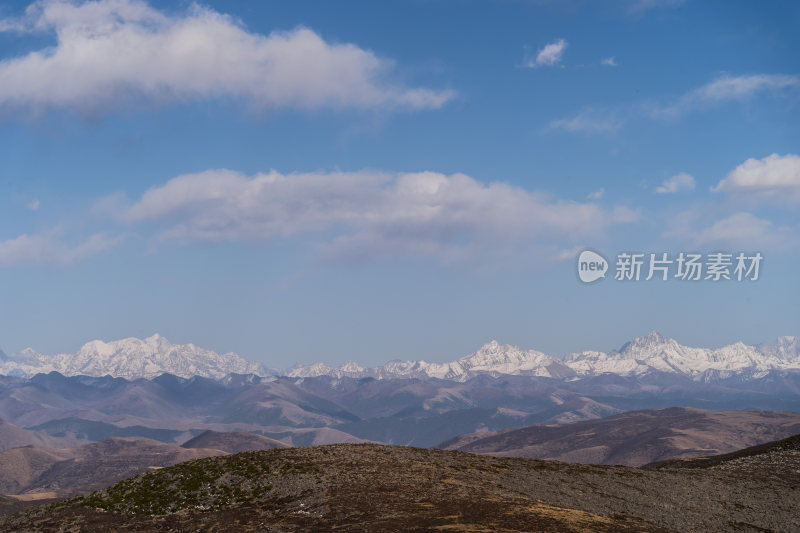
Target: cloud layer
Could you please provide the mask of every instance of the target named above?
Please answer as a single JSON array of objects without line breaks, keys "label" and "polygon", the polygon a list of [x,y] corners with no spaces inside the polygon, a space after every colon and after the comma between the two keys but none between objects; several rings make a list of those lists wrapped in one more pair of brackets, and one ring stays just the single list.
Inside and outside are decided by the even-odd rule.
[{"label": "cloud layer", "polygon": [[121,237],[113,237],[99,233],[91,236],[82,242],[75,244],[69,244],[62,242],[59,238],[58,231],[53,230],[48,232],[33,234],[23,234],[15,238],[0,242],[0,265],[5,266],[35,265],[42,266],[65,266],[110,249],[121,241]]},{"label": "cloud layer", "polygon": [[555,120],[549,123],[548,128],[554,130],[559,130],[571,133],[601,134],[608,133],[612,133],[618,131],[622,125],[623,121],[616,113],[606,110],[599,111],[591,108],[587,108],[575,115],[567,118]]},{"label": "cloud layer", "polygon": [[0,61],[0,105],[31,108],[67,108],[92,109],[113,107],[133,99],[152,101],[189,101],[221,97],[242,99],[260,108],[296,108],[427,109],[440,107],[453,96],[453,92],[407,87],[391,81],[392,62],[352,44],[329,43],[312,30],[303,28],[263,35],[250,32],[231,17],[194,5],[185,13],[173,15],[163,13],[138,0],[102,0],[77,4],[60,0],[42,0],[31,5],[21,19],[0,21],[0,30],[55,33],[56,45]]},{"label": "cloud layer", "polygon": [[306,239],[326,254],[347,257],[367,256],[373,258],[428,256],[450,260],[465,259],[486,252],[519,247],[528,254],[535,245],[558,245],[602,234],[609,226],[632,221],[638,214],[624,207],[607,210],[595,204],[552,200],[544,196],[502,183],[485,184],[463,174],[446,175],[433,172],[390,174],[374,172],[283,174],[274,171],[250,177],[230,170],[213,170],[178,177],[148,191],[132,205],[115,209],[121,219],[129,223],[150,223],[158,226],[157,237],[160,241],[262,240],[295,237]]}]

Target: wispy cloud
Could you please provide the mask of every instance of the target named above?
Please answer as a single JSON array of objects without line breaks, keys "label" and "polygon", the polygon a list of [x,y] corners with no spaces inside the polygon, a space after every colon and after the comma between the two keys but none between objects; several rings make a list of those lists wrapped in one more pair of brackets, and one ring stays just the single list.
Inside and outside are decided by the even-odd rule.
[{"label": "wispy cloud", "polygon": [[618,66],[618,65],[614,57],[609,57],[601,60],[601,64],[605,66],[615,67]]},{"label": "wispy cloud", "polygon": [[526,57],[524,63],[526,67],[535,68],[543,66],[553,66],[560,62],[568,45],[567,41],[563,39],[560,39],[548,44],[541,49],[537,51],[536,55],[531,57]]},{"label": "wispy cloud", "polygon": [[601,200],[603,197],[605,193],[605,189],[604,188],[600,188],[600,189],[591,193],[587,196],[587,199],[592,200]]},{"label": "wispy cloud", "polygon": [[716,192],[739,193],[747,193],[750,197],[765,198],[782,202],[800,203],[800,156],[792,154],[781,156],[777,154],[772,154],[761,159],[750,158],[730,172],[727,177],[719,182],[712,190]]},{"label": "wispy cloud", "polygon": [[56,45],[0,62],[0,106],[30,108],[76,108],[82,110],[109,109],[136,100],[159,102],[191,101],[223,97],[239,99],[259,108],[293,108],[426,109],[439,108],[454,96],[453,91],[404,86],[391,80],[392,62],[353,44],[328,42],[312,30],[304,27],[263,35],[251,32],[233,18],[195,4],[181,14],[166,14],[139,0],[103,0],[79,3],[53,0],[33,3],[20,19],[3,21],[0,30],[24,32],[47,32],[56,34]]},{"label": "wispy cloud", "polygon": [[656,192],[660,194],[670,194],[684,191],[693,190],[695,187],[695,180],[693,176],[687,173],[682,172],[665,180],[662,185],[656,188]]},{"label": "wispy cloud", "polygon": [[604,208],[593,202],[585,203],[557,200],[503,183],[483,183],[463,174],[446,175],[434,172],[391,174],[371,172],[287,174],[271,172],[250,177],[230,170],[214,170],[201,173],[180,176],[148,191],[134,204],[115,208],[122,220],[132,223],[147,222],[158,226],[157,240],[179,242],[239,240],[262,241],[289,238],[301,239],[327,255],[338,257],[386,258],[391,257],[434,257],[446,260],[463,259],[498,250],[529,250],[535,245],[557,244],[562,247],[576,239],[602,234],[608,227],[633,221],[639,213],[626,207]]},{"label": "wispy cloud", "polygon": [[562,119],[558,119],[549,123],[548,128],[558,130],[574,133],[586,133],[590,134],[607,133],[612,133],[618,131],[624,122],[616,112],[608,110],[597,110],[589,108],[583,110],[574,116]]},{"label": "wispy cloud", "polygon": [[773,222],[746,212],[739,212],[717,221],[707,227],[695,229],[694,242],[701,246],[714,246],[747,247],[751,249],[784,249],[796,247],[798,243],[797,233],[789,228],[776,226]]},{"label": "wispy cloud", "polygon": [[690,111],[714,106],[731,101],[743,101],[753,97],[759,93],[786,90],[800,90],[800,77],[792,75],[772,74],[753,74],[755,75],[730,76],[726,75],[693,90],[685,94],[672,104],[665,106],[652,106],[651,115],[657,118],[673,118]]},{"label": "wispy cloud", "polygon": [[548,128],[571,132],[598,133],[618,131],[625,123],[639,117],[659,120],[674,119],[686,114],[699,111],[729,102],[742,102],[756,97],[762,93],[774,93],[790,91],[800,92],[800,77],[792,75],[774,74],[755,74],[739,76],[723,76],[697,88],[691,90],[679,97],[671,104],[663,105],[646,102],[632,103],[601,111],[589,107],[575,115],[550,122]]},{"label": "wispy cloud", "polygon": [[705,207],[686,210],[673,216],[667,221],[668,227],[663,236],[680,242],[684,246],[709,249],[748,250],[786,250],[800,247],[800,228],[777,224],[773,221],[745,211],[737,211],[730,213],[711,212]]},{"label": "wispy cloud", "polygon": [[38,211],[40,207],[40,201],[37,199],[35,199],[25,205],[26,208],[33,211]]},{"label": "wispy cloud", "polygon": [[5,266],[35,265],[44,266],[64,266],[103,252],[120,243],[123,237],[114,237],[101,233],[95,234],[80,242],[71,245],[62,241],[59,230],[52,230],[47,232],[35,234],[22,234],[15,238],[0,242],[0,265]]}]

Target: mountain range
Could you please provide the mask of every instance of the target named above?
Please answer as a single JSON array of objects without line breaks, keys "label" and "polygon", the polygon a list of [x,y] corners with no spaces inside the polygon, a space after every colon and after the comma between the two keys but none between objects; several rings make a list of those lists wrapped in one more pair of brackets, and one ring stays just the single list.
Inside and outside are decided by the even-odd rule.
[{"label": "mountain range", "polygon": [[160,335],[156,334],[145,339],[129,338],[111,342],[96,340],[86,343],[74,354],[44,355],[28,347],[11,357],[0,358],[0,374],[29,377],[39,373],[58,372],[66,376],[83,375],[100,377],[106,375],[131,379],[144,378],[149,379],[167,373],[183,377],[199,376],[213,378],[221,378],[231,373],[267,375],[271,373],[260,364],[251,362],[232,352],[223,354],[191,344],[173,344]]},{"label": "mountain range", "polygon": [[[6,448],[26,437],[22,430],[32,430],[80,444],[114,437],[151,439],[178,445],[206,431],[256,433],[289,445],[372,442],[429,447],[464,434],[503,431],[510,428],[596,419],[629,411],[680,406],[716,410],[738,409],[800,411],[800,361],[797,338],[782,337],[774,345],[750,346],[736,344],[715,350],[685,347],[654,332],[633,340],[611,353],[587,352],[556,359],[541,352],[492,343],[452,363],[392,362],[369,370],[350,363],[337,368],[312,365],[276,373],[233,354],[221,354],[191,345],[173,345],[162,337],[88,343],[75,355],[42,356],[26,350],[0,363],[0,418],[18,427],[7,439]],[[30,442],[50,446],[62,445],[41,440]]]},{"label": "mountain range", "polygon": [[142,340],[131,338],[111,342],[91,341],[74,354],[43,355],[28,347],[13,356],[0,356],[0,374],[25,377],[55,371],[67,376],[82,375],[100,377],[106,375],[131,379],[143,378],[150,379],[166,373],[185,378],[196,376],[219,379],[229,374],[280,375],[296,378],[318,377],[391,379],[395,378],[438,379],[465,382],[477,376],[519,375],[567,380],[607,374],[622,376],[642,376],[655,373],[663,373],[686,377],[696,381],[710,381],[739,376],[745,379],[759,379],[774,371],[800,370],[800,337],[781,337],[772,345],[747,345],[740,342],[717,349],[687,347],[656,332],[626,342],[619,350],[609,352],[589,351],[568,354],[562,359],[534,350],[526,350],[492,341],[471,354],[451,362],[439,363],[416,360],[393,360],[381,366],[367,368],[351,361],[338,366],[330,366],[321,362],[308,365],[297,365],[284,371],[277,371],[259,363],[251,362],[232,352],[222,354],[190,344],[174,344],[157,334]]}]

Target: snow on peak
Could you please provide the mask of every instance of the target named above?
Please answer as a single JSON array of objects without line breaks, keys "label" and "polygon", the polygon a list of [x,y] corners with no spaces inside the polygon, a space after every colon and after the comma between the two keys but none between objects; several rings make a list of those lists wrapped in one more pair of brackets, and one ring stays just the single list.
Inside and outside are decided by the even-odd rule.
[{"label": "snow on peak", "polygon": [[646,336],[636,338],[622,346],[619,351],[609,353],[590,351],[567,355],[564,362],[580,375],[592,375],[606,373],[622,375],[640,375],[656,372],[664,372],[682,375],[695,379],[702,379],[709,374],[722,375],[745,374],[753,375],[773,370],[800,369],[800,345],[780,339],[776,345],[752,346],[740,342],[717,349],[687,347],[654,331]]},{"label": "snow on peak", "polygon": [[262,365],[248,361],[235,353],[222,354],[190,344],[173,344],[161,335],[156,334],[145,339],[129,338],[108,342],[97,340],[87,342],[75,354],[42,355],[29,348],[0,364],[0,374],[31,376],[35,374],[56,371],[67,376],[79,375],[98,376],[108,375],[130,379],[145,378],[149,379],[165,373],[187,378],[195,376],[219,378],[231,373],[264,375],[268,374]]},{"label": "snow on peak", "polygon": [[523,350],[516,346],[499,344],[496,340],[481,347],[474,353],[461,358],[458,362],[467,370],[474,372],[478,371],[503,374],[527,374],[551,377],[547,367],[553,364],[558,364],[558,361],[543,353],[535,350]]},{"label": "snow on peak", "polygon": [[534,350],[523,350],[516,346],[500,344],[496,341],[492,341],[475,352],[455,361],[440,363],[431,363],[423,360],[391,361],[382,366],[367,368],[362,367],[352,362],[348,362],[338,367],[329,367],[320,363],[309,365],[297,365],[288,371],[287,375],[291,377],[310,377],[325,375],[337,378],[348,377],[358,378],[371,377],[379,379],[390,378],[432,378],[465,381],[480,374],[501,375],[529,375],[547,377],[562,377],[568,374],[574,374],[559,361],[541,352]]},{"label": "snow on peak", "polygon": [[619,350],[619,353],[624,353],[639,352],[645,350],[651,350],[658,349],[666,345],[677,344],[677,342],[662,335],[657,331],[653,331],[644,336],[637,337],[623,345]]},{"label": "snow on peak", "polygon": [[[610,373],[627,376],[636,376],[656,372],[672,373],[698,380],[737,375],[753,377],[762,376],[772,370],[800,369],[800,337],[779,337],[775,344],[752,346],[740,342],[716,349],[687,347],[654,331],[644,336],[635,338],[614,352],[589,351],[568,354],[562,361],[537,350],[526,350],[494,340],[482,346],[475,352],[450,362],[433,363],[422,360],[393,360],[381,366],[366,368],[350,360],[337,367],[320,362],[309,365],[295,365],[284,374],[299,378],[329,376],[336,378],[433,378],[466,381],[478,375],[520,375],[562,379]],[[166,373],[188,378],[194,376],[221,378],[228,374],[249,374],[265,376],[275,373],[259,364],[250,362],[235,353],[222,354],[190,344],[173,344],[158,333],[144,339],[128,338],[110,342],[96,340],[86,343],[76,354],[43,355],[29,348],[4,359],[0,356],[0,374],[26,376],[54,371],[67,375],[111,376],[131,379],[150,378]]]}]

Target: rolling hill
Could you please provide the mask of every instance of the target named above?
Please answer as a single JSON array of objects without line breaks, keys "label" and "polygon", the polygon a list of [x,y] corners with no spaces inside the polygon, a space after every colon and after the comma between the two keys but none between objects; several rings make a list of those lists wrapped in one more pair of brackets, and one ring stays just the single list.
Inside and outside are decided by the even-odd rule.
[{"label": "rolling hill", "polygon": [[[501,458],[448,451],[366,444],[274,449],[195,460],[139,475],[92,494],[0,518],[0,530],[15,530],[130,531],[264,531],[265,526],[274,531],[526,531],[660,532],[671,531],[788,531],[800,528],[800,499],[785,497],[793,490],[791,482],[772,476],[772,464],[763,464],[758,472],[729,470],[646,469],[616,466],[592,466],[515,458]],[[798,456],[785,454],[772,460],[791,464],[792,468],[800,468]]]},{"label": "rolling hill", "polygon": [[440,444],[438,448],[509,457],[523,457],[595,464],[619,464],[637,466],[661,460],[697,457],[723,453],[789,436],[800,432],[800,413],[759,411],[711,411],[687,408],[668,408],[670,409],[628,412],[604,418],[559,425],[537,425],[487,434],[476,433],[460,436]]}]

